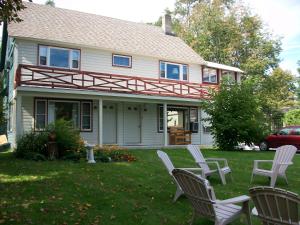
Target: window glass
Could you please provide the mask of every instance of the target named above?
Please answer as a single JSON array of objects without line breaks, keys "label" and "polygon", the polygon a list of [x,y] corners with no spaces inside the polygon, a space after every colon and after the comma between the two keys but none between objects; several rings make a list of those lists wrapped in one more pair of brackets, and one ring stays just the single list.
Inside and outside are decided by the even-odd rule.
[{"label": "window glass", "polygon": [[45,46],[40,46],[39,49],[39,64],[42,65],[47,65],[47,47]]},{"label": "window glass", "polygon": [[113,65],[116,66],[127,67],[131,67],[131,57],[127,56],[113,55]]},{"label": "window glass", "polygon": [[64,102],[56,101],[55,104],[54,120],[57,120],[62,119],[68,121],[72,121],[74,127],[79,128],[79,103],[77,102]]},{"label": "window glass", "polygon": [[50,66],[59,67],[69,68],[69,50],[66,49],[50,48]]},{"label": "window glass", "polygon": [[204,126],[203,124],[203,133],[207,133],[207,134],[211,133],[211,127],[209,126]]},{"label": "window glass", "polygon": [[179,80],[180,78],[180,67],[179,65],[171,64],[167,64],[167,78],[172,79],[174,79]]},{"label": "window glass", "polygon": [[36,103],[36,111],[35,126],[36,130],[41,130],[45,128],[46,126],[46,121],[47,109],[46,111],[47,102],[44,100],[37,100]]},{"label": "window glass", "polygon": [[198,122],[198,112],[197,108],[190,108],[190,122]]},{"label": "window glass", "polygon": [[235,76],[234,72],[230,71],[222,71],[222,75],[221,79],[226,81],[231,82],[235,81]]},{"label": "window glass", "polygon": [[217,71],[216,69],[208,68],[204,68],[203,73],[203,82],[212,83],[217,83],[218,79],[217,81]]},{"label": "window glass", "polygon": [[82,120],[81,129],[84,130],[91,130],[91,103],[89,102],[83,102],[82,105]]},{"label": "window glass", "polygon": [[294,131],[294,135],[300,135],[300,128],[295,128]]},{"label": "window glass", "polygon": [[72,50],[72,68],[76,69],[80,68],[79,67],[80,54],[79,50]]},{"label": "window glass", "polygon": [[182,69],[183,67],[183,80],[187,80],[188,78],[188,70],[187,65],[183,65]]},{"label": "window glass", "polygon": [[8,114],[8,131],[12,131],[12,125],[13,111],[13,103],[9,103]]},{"label": "window glass", "polygon": [[281,130],[280,130],[279,134],[282,135],[288,135],[291,131],[291,129],[289,128],[285,128]]},{"label": "window glass", "polygon": [[165,63],[164,62],[160,62],[160,77],[165,78]]}]

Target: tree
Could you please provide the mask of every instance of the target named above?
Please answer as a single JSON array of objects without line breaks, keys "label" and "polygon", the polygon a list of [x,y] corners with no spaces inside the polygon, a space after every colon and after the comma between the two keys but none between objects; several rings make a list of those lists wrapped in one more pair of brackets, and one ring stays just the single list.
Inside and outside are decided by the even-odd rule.
[{"label": "tree", "polygon": [[240,143],[244,142],[247,144],[255,143],[259,142],[266,132],[267,127],[264,121],[264,116],[259,105],[259,99],[254,94],[255,89],[251,83],[243,82],[241,85],[237,84],[230,84],[222,82],[219,90],[212,93],[212,98],[203,105],[204,109],[209,116],[208,121],[211,124],[212,134],[217,145],[220,149],[231,150]]},{"label": "tree", "polygon": [[22,1],[23,0],[2,0],[0,6],[0,22],[5,22],[3,21],[9,22],[13,21],[14,22],[19,22],[23,21],[19,17],[17,13],[21,10],[26,8]]},{"label": "tree", "polygon": [[297,70],[300,76],[300,61],[299,59],[297,63],[299,67],[298,66]]},{"label": "tree", "polygon": [[292,110],[288,112],[284,115],[284,121],[285,125],[300,125],[300,109],[296,109]]},{"label": "tree", "polygon": [[47,0],[45,3],[45,5],[48,5],[52,7],[55,7],[55,3],[54,0]]},{"label": "tree", "polygon": [[177,0],[175,4],[175,9],[173,13],[175,17],[173,21],[173,28],[176,34],[186,41],[189,45],[206,60],[239,67],[245,71],[247,76],[259,76],[266,75],[272,69],[276,68],[280,60],[279,56],[281,49],[281,43],[280,39],[274,37],[264,29],[263,22],[259,17],[254,15],[249,9],[240,2],[236,3],[232,0]]}]

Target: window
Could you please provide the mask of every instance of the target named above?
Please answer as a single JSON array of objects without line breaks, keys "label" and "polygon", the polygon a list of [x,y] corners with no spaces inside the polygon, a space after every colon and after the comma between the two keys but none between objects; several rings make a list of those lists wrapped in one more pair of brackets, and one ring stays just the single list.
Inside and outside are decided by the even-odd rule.
[{"label": "window", "polygon": [[281,130],[280,129],[279,135],[289,135],[292,130],[291,128],[285,128]]},{"label": "window", "polygon": [[82,131],[92,131],[92,101],[82,101],[84,102],[69,100],[56,100],[36,99],[35,104],[35,130],[43,130],[47,124],[55,121],[61,119],[72,122],[74,126]]},{"label": "window", "polygon": [[203,82],[208,83],[218,83],[218,76],[217,69],[209,68],[204,68],[203,71]]},{"label": "window", "polygon": [[160,78],[164,78],[176,80],[182,80],[187,81],[188,79],[188,65],[172,63],[168,62],[160,61]]},{"label": "window", "polygon": [[203,133],[210,134],[211,132],[211,126],[207,126],[203,125]]},{"label": "window", "polygon": [[8,130],[8,131],[12,131],[13,130],[12,127],[13,122],[12,124],[13,112],[13,103],[11,103],[13,102],[9,103],[8,110],[8,115],[7,119],[8,119],[7,123],[8,127],[7,126]]},{"label": "window", "polygon": [[91,106],[91,102],[82,102],[81,105],[81,111],[82,109],[81,118],[81,130],[90,131],[91,131],[92,127],[92,118],[91,111],[92,107]]},{"label": "window", "polygon": [[120,67],[124,67],[131,68],[132,66],[132,58],[131,56],[119,55],[113,54],[112,60],[113,59],[112,65],[115,66]]},{"label": "window", "polygon": [[235,81],[235,73],[231,71],[222,71],[222,74],[221,79],[227,81],[225,82],[229,82],[230,83]]},{"label": "window", "polygon": [[[180,129],[189,130],[191,129],[190,124],[193,123],[197,123],[198,121],[198,112],[197,108],[186,107],[174,106],[168,106],[167,109],[167,119],[168,131],[171,127],[175,127]],[[159,132],[163,132],[164,121],[163,114],[163,106],[159,104],[158,108],[159,112],[158,113],[158,130]],[[196,131],[192,130],[194,131],[192,132],[198,132]]]},{"label": "window", "polygon": [[79,69],[80,53],[80,51],[75,49],[60,48],[56,47],[44,46],[40,45],[39,48],[39,65],[54,67],[64,68],[73,69]]},{"label": "window", "polygon": [[36,130],[42,130],[46,127],[47,119],[47,101],[45,100],[36,100],[35,109],[35,126]]}]

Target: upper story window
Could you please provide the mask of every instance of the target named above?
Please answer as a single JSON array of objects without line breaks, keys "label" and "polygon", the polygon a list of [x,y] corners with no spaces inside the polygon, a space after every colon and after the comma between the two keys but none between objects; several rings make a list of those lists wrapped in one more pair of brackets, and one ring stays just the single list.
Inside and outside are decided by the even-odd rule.
[{"label": "upper story window", "polygon": [[72,69],[79,69],[80,55],[80,50],[76,49],[72,49],[62,48],[47,46],[39,45],[39,65],[46,66],[63,68]]},{"label": "upper story window", "polygon": [[122,67],[131,68],[132,66],[132,57],[130,56],[121,55],[113,54],[112,59],[112,64],[113,66]]},{"label": "upper story window", "polygon": [[203,71],[203,82],[207,83],[211,83],[216,84],[218,83],[218,74],[217,69],[209,68],[204,68]]},{"label": "upper story window", "polygon": [[187,81],[188,79],[188,65],[182,64],[172,63],[170,62],[160,61],[160,78],[164,78],[168,79],[179,80]]},{"label": "upper story window", "polygon": [[222,73],[221,79],[229,82],[232,82],[236,80],[235,75],[235,73],[231,71],[227,71],[223,70]]}]

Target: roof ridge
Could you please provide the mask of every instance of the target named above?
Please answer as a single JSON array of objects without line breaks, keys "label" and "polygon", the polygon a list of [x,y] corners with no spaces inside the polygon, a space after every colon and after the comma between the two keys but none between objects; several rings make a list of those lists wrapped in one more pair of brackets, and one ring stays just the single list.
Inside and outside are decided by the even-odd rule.
[{"label": "roof ridge", "polygon": [[[161,27],[151,24],[142,22],[138,22],[132,21],[127,20],[113,17],[102,15],[93,13],[80,11],[78,10],[70,9],[59,7],[54,7],[42,4],[31,2],[22,2],[24,3],[29,5],[35,5],[41,7],[52,7],[49,9],[54,10],[52,9],[56,10],[56,9],[60,10],[64,10],[81,14],[85,14],[93,16],[97,16],[100,17],[114,20],[123,22],[130,23],[147,26],[150,27],[157,29],[161,29]],[[25,9],[26,11],[26,8]]]}]

